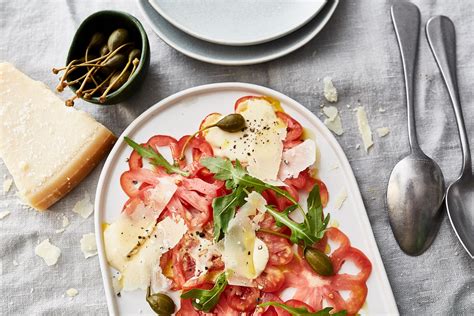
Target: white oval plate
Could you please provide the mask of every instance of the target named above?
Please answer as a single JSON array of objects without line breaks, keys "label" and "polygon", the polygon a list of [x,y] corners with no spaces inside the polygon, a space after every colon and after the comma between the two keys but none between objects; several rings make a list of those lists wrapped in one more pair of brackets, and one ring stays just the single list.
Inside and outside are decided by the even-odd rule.
[{"label": "white oval plate", "polygon": [[142,14],[155,33],[168,45],[187,56],[195,59],[214,64],[227,65],[247,65],[260,63],[276,59],[292,52],[306,44],[320,32],[330,19],[339,3],[339,0],[327,0],[327,3],[317,15],[305,25],[294,32],[273,41],[257,45],[245,46],[229,46],[216,44],[204,41],[194,37],[176,28],[157,12],[153,8],[147,0],[137,0],[138,5]]},{"label": "white oval plate", "polygon": [[266,95],[279,99],[285,110],[314,134],[316,142],[321,154],[319,175],[328,187],[331,198],[325,211],[333,209],[335,199],[344,187],[347,192],[347,199],[340,210],[330,212],[331,218],[337,221],[341,230],[350,237],[352,245],[364,252],[372,262],[373,268],[372,273],[367,283],[369,289],[366,304],[360,313],[372,315],[394,315],[398,313],[392,291],[382,262],[356,181],[346,156],[335,138],[320,120],[302,105],[290,98],[276,91],[256,85],[241,83],[218,83],[191,88],[170,96],[148,109],[130,124],[122,134],[108,157],[99,179],[95,200],[95,229],[100,263],[109,311],[112,315],[121,314],[125,315],[138,314],[140,310],[145,314],[153,314],[145,300],[145,291],[122,292],[120,297],[114,295],[112,284],[112,271],[107,263],[104,251],[102,224],[111,222],[118,217],[127,198],[120,185],[120,175],[128,169],[127,159],[130,153],[130,149],[123,140],[124,135],[141,142],[145,141],[155,134],[166,134],[177,137],[195,132],[203,118],[208,114],[214,112],[229,113],[233,111],[233,105],[238,98],[247,95]]},{"label": "white oval plate", "polygon": [[327,0],[234,0],[230,1],[220,0],[203,0],[199,1],[185,0],[148,0],[158,13],[177,28],[199,39],[218,44],[239,46],[260,44],[286,35],[301,27],[313,18],[325,4]]}]

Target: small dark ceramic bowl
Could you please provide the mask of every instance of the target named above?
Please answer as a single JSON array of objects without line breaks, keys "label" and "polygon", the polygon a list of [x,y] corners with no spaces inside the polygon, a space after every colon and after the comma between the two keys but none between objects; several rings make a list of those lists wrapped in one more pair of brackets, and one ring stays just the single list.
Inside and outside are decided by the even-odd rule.
[{"label": "small dark ceramic bowl", "polygon": [[[97,12],[91,15],[82,22],[77,31],[74,37],[68,53],[66,64],[75,59],[83,57],[86,49],[92,36],[95,32],[102,32],[107,38],[116,28],[123,28],[128,30],[131,40],[135,43],[135,47],[141,49],[140,61],[136,69],[128,81],[123,84],[120,88],[107,95],[106,102],[100,103],[98,97],[93,97],[89,99],[83,99],[89,102],[102,105],[107,105],[119,103],[132,95],[139,87],[144,80],[148,68],[150,63],[150,49],[147,35],[142,25],[136,18],[129,14],[123,12],[107,10]],[[74,93],[79,89],[80,85],[69,86]]]}]

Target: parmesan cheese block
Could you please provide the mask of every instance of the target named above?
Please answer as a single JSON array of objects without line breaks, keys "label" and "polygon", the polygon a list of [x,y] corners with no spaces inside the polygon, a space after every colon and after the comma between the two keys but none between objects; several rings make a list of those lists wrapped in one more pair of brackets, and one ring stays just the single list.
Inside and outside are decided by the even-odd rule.
[{"label": "parmesan cheese block", "polygon": [[41,82],[33,80],[8,63],[0,63],[0,156],[4,161],[13,178],[21,196],[30,206],[39,210],[45,210],[61,198],[79,183],[109,151],[116,138],[107,128],[97,122],[85,112],[66,107],[63,101],[59,98]]}]

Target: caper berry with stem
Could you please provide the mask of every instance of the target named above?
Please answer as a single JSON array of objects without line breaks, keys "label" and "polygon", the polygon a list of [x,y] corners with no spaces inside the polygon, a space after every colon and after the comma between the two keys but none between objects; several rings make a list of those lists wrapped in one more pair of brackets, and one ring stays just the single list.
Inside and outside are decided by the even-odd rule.
[{"label": "caper berry with stem", "polygon": [[170,315],[174,313],[176,308],[174,303],[172,299],[168,296],[162,293],[157,293],[151,294],[150,287],[148,287],[147,293],[146,300],[154,312],[161,316]]},{"label": "caper berry with stem", "polygon": [[126,58],[123,54],[117,53],[109,59],[104,62],[104,63],[100,65],[106,67],[113,69],[117,69],[121,67],[125,64],[127,59]]},{"label": "caper berry with stem", "polygon": [[244,117],[240,114],[236,113],[231,114],[227,115],[222,118],[217,122],[213,124],[207,126],[199,130],[190,136],[185,142],[180,155],[179,160],[183,160],[185,155],[185,151],[190,141],[198,134],[210,128],[217,127],[227,132],[231,132],[231,133],[240,131],[245,128],[246,124]]},{"label": "caper berry with stem", "polygon": [[107,55],[110,51],[107,44],[104,44],[104,46],[103,44],[99,50],[100,55],[103,56]]},{"label": "caper berry with stem", "polygon": [[124,44],[128,41],[129,36],[129,32],[125,29],[124,28],[121,28],[114,30],[110,35],[107,42],[108,47],[111,52],[113,51],[120,46]]},{"label": "caper berry with stem", "polygon": [[105,42],[105,38],[104,34],[100,32],[95,32],[97,33],[94,33],[88,45],[88,48],[93,48],[97,47]]},{"label": "caper berry with stem", "polygon": [[310,247],[306,247],[304,250],[304,255],[305,259],[314,271],[318,274],[324,276],[329,276],[334,274],[334,271],[332,263],[329,257],[323,252],[317,249]]}]

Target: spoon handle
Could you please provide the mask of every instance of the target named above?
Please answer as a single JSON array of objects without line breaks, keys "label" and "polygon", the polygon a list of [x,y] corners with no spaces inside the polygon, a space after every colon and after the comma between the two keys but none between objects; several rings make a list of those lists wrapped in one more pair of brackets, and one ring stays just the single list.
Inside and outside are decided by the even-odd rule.
[{"label": "spoon handle", "polygon": [[391,6],[391,16],[397,38],[401,56],[404,74],[406,93],[408,124],[408,134],[410,146],[412,151],[422,151],[419,147],[416,134],[416,130],[414,112],[413,83],[414,85],[414,70],[417,56],[420,28],[420,13],[417,6],[408,2],[398,2]]},{"label": "spoon handle", "polygon": [[455,28],[453,23],[447,16],[436,16],[429,19],[426,25],[426,34],[430,47],[441,73],[447,87],[448,91],[454,110],[458,127],[463,159],[463,162],[461,174],[472,174],[471,156],[468,139],[463,117],[460,101],[456,76],[456,41]]}]

